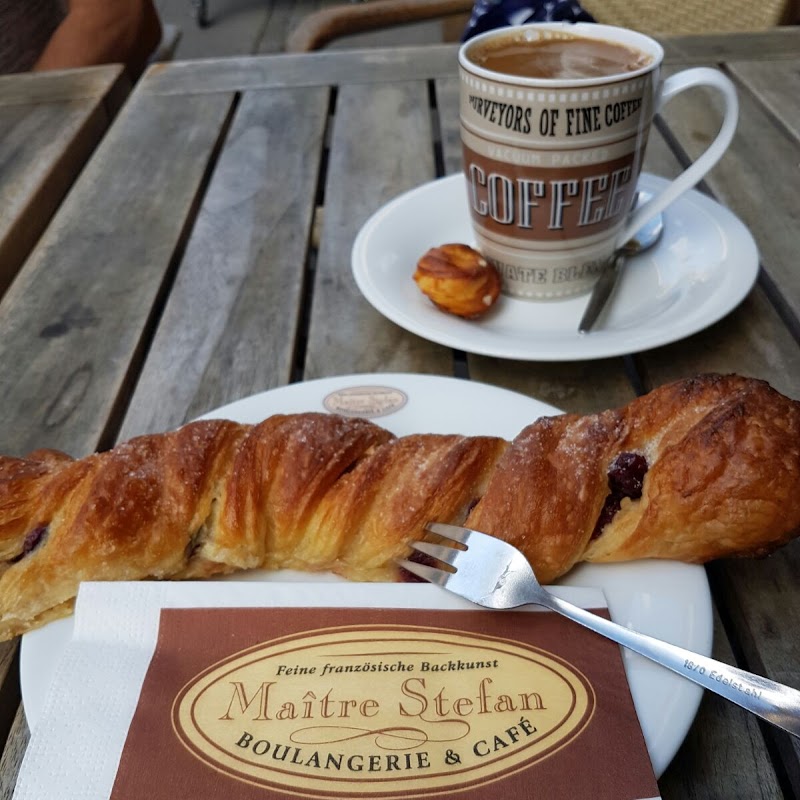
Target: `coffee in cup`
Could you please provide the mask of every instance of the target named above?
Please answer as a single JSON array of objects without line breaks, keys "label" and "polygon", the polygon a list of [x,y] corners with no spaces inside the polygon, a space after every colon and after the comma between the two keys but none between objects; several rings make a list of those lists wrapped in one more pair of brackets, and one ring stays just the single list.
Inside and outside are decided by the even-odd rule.
[{"label": "coffee in cup", "polygon": [[613,42],[579,36],[566,35],[530,41],[513,32],[506,36],[492,39],[470,51],[470,59],[476,65],[490,71],[526,78],[565,80],[599,78],[637,71],[649,65],[653,58],[639,50]]}]

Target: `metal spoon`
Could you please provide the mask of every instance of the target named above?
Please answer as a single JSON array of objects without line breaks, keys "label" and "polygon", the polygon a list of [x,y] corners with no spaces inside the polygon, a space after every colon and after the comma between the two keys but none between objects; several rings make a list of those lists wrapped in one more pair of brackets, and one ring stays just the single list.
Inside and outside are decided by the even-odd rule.
[{"label": "metal spoon", "polygon": [[[606,305],[621,274],[628,258],[643,252],[653,246],[659,239],[663,231],[663,216],[659,214],[644,225],[633,238],[614,252],[593,289],[586,309],[577,328],[580,333],[588,333],[592,328]],[[639,192],[637,199],[638,206],[650,198],[645,192]]]}]

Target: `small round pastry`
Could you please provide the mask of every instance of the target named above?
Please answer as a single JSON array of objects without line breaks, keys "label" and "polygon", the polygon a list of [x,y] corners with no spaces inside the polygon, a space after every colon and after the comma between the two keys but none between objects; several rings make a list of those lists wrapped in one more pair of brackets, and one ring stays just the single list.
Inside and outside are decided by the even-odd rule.
[{"label": "small round pastry", "polygon": [[419,288],[441,310],[466,318],[476,318],[487,312],[495,303],[501,291],[501,278],[496,268],[476,250],[467,245],[454,243],[432,248],[420,259],[413,277]]}]

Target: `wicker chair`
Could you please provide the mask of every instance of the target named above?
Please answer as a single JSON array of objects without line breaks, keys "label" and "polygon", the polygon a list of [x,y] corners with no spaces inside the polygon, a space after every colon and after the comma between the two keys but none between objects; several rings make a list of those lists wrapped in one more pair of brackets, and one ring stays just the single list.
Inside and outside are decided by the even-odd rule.
[{"label": "wicker chair", "polygon": [[[761,30],[799,22],[797,0],[728,0],[723,4],[698,0],[639,0],[633,3],[628,0],[582,0],[582,6],[600,22],[632,28],[651,35],[714,33]],[[427,20],[458,19],[461,27],[450,27],[457,32],[448,38],[457,39],[463,27],[463,20],[472,8],[472,0],[371,0],[331,6],[307,16],[287,37],[286,52],[305,52],[319,49],[342,36]]]}]

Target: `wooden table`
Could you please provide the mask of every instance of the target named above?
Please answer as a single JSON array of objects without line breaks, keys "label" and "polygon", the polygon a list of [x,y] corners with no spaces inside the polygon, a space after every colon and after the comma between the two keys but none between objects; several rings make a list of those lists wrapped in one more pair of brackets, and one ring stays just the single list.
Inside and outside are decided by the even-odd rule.
[{"label": "wooden table", "polygon": [[0,296],[7,287],[26,258],[76,177],[106,130],[131,86],[120,65],[109,65],[80,70],[0,76]]},{"label": "wooden table", "polygon": [[[735,141],[704,187],[748,224],[759,244],[763,268],[757,285],[741,306],[720,322],[687,340],[629,357],[570,363],[525,363],[463,354],[416,337],[383,318],[361,297],[350,273],[352,239],[370,214],[398,193],[460,168],[456,105],[455,49],[448,46],[174,63],[152,69],[134,90],[0,304],[0,406],[3,410],[0,451],[19,455],[43,445],[82,455],[142,432],[168,429],[231,400],[291,382],[344,373],[394,371],[454,375],[515,389],[572,412],[589,412],[618,405],[666,381],[706,371],[738,372],[766,379],[784,393],[800,399],[800,272],[797,268],[800,146],[800,29],[760,35],[687,38],[666,40],[669,70],[693,64],[720,64],[740,86],[741,116]],[[791,739],[714,696],[706,696],[684,745],[660,781],[664,798],[793,797],[800,795],[800,747]],[[800,687],[800,584],[797,580],[800,545],[792,544],[766,561],[721,562],[707,568],[717,611],[714,656]],[[670,176],[701,150],[715,131],[719,118],[700,92],[676,99],[651,140],[645,170]],[[28,735],[18,689],[15,642],[2,649],[2,732],[10,731],[1,762],[0,796],[9,798]]]}]

